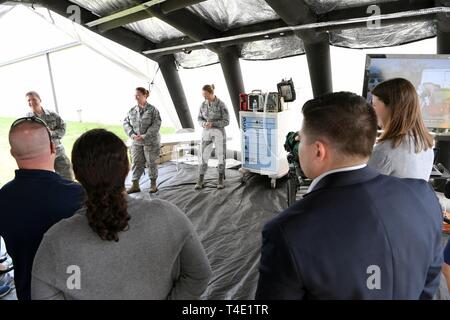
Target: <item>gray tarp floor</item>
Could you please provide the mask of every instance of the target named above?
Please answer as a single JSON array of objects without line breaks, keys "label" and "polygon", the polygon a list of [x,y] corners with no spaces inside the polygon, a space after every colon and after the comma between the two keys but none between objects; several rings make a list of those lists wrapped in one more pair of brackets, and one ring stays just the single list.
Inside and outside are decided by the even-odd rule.
[{"label": "gray tarp floor", "polygon": [[[178,206],[189,218],[193,224],[205,249],[213,271],[213,275],[208,287],[201,299],[253,299],[256,290],[261,243],[261,231],[264,224],[286,207],[286,180],[278,180],[276,189],[270,189],[269,178],[253,174],[249,176],[245,184],[241,184],[241,174],[236,170],[226,170],[226,187],[222,190],[216,190],[217,176],[216,168],[209,168],[206,177],[206,187],[200,191],[195,190],[194,186],[197,178],[197,167],[192,165],[180,164],[178,172],[174,163],[169,162],[160,166],[158,182],[159,191],[155,194],[149,195],[149,182],[147,174],[141,178],[141,193],[131,196],[139,198],[158,198],[166,200]],[[436,297],[438,299],[450,299],[446,286],[443,276]],[[6,299],[16,299],[14,290]],[[444,236],[443,242],[447,242],[448,236]],[[131,183],[128,177],[127,186]]]},{"label": "gray tarp floor", "polygon": [[247,178],[245,184],[241,183],[241,173],[237,170],[227,169],[226,173],[225,188],[221,190],[216,189],[218,175],[216,168],[209,168],[205,177],[205,188],[199,191],[194,189],[197,178],[197,166],[180,164],[178,173],[174,163],[166,162],[159,167],[158,187],[159,191],[155,194],[149,195],[149,182],[147,174],[141,178],[141,193],[132,195],[139,198],[157,198],[166,200],[179,207],[189,218],[193,224],[205,249],[214,274],[202,299],[254,299],[258,277],[258,271],[261,243],[261,233],[263,225],[269,220],[287,207],[286,196],[286,179],[277,180],[277,189],[270,189],[270,178],[251,173]]}]

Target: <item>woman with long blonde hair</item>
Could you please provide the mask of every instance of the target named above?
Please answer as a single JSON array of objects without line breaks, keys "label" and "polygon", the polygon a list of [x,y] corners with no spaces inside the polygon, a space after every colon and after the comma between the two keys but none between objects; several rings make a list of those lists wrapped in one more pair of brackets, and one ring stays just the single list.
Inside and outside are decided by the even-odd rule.
[{"label": "woman with long blonde hair", "polygon": [[433,139],[426,127],[422,117],[419,99],[415,88],[408,80],[401,78],[396,78],[382,82],[372,90],[372,103],[378,118],[379,125],[382,127],[383,131],[375,147],[371,158],[368,165],[376,169],[381,173],[402,178],[416,178],[428,180],[431,172],[434,158],[433,145]]}]

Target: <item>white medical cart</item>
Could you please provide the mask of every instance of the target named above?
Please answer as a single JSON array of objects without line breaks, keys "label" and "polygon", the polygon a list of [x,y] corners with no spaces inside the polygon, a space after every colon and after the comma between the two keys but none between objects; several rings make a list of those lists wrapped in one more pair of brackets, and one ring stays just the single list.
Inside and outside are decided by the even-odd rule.
[{"label": "white medical cart", "polygon": [[271,180],[271,187],[276,188],[276,180],[284,176],[288,173],[289,169],[284,143],[288,132],[293,130],[289,130],[289,117],[292,113],[288,110],[275,113],[266,112],[240,111],[241,140],[242,164],[241,173],[253,172],[262,175],[267,175]]}]

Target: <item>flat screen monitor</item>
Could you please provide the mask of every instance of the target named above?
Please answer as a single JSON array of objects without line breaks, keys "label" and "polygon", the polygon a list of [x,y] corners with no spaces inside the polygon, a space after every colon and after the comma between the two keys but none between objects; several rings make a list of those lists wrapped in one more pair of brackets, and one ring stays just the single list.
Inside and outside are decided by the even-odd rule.
[{"label": "flat screen monitor", "polygon": [[364,78],[363,95],[371,103],[371,90],[379,83],[386,80],[399,77],[407,79],[415,86],[420,100],[422,113],[425,123],[428,128],[450,128],[450,55],[416,55],[394,54],[368,54],[366,57],[366,62]]}]

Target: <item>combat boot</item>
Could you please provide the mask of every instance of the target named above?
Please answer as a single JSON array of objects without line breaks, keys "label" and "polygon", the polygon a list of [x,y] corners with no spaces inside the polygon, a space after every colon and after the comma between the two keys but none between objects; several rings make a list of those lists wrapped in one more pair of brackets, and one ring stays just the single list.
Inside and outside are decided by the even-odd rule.
[{"label": "combat boot", "polygon": [[199,175],[198,181],[195,186],[195,190],[196,189],[198,190],[203,188],[204,186],[204,175]]},{"label": "combat boot", "polygon": [[150,193],[156,193],[158,191],[156,181],[156,179],[152,179],[151,182]]},{"label": "combat boot", "polygon": [[133,182],[132,180],[132,185],[128,190],[127,188],[127,193],[129,194],[136,193],[141,191],[140,189],[139,182],[138,180],[134,180]]}]

